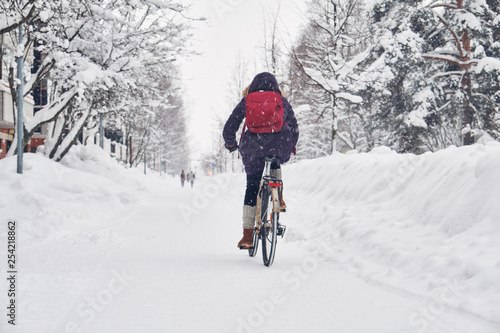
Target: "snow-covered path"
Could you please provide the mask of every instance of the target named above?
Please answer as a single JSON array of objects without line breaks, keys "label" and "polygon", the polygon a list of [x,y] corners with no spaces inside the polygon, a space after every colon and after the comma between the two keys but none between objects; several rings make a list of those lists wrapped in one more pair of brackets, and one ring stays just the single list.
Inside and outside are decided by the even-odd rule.
[{"label": "snow-covered path", "polygon": [[[456,281],[450,279],[431,288],[432,293],[417,295],[415,283],[396,272],[393,280],[368,275],[361,253],[342,237],[358,232],[345,222],[352,219],[347,212],[356,214],[356,225],[371,224],[376,216],[368,205],[364,212],[356,201],[333,205],[300,188],[300,179],[295,173],[304,174],[300,167],[289,172],[291,185],[285,193],[289,209],[282,217],[289,229],[285,238],[279,240],[275,263],[270,269],[264,266],[260,255],[250,259],[246,251],[239,251],[235,245],[241,236],[240,216],[245,176],[239,175],[201,178],[193,188],[180,188],[176,181],[167,180],[159,189],[138,191],[135,198],[125,193],[109,195],[110,189],[76,191],[73,186],[70,192],[82,200],[91,200],[93,212],[62,203],[56,210],[46,204],[45,218],[37,212],[41,220],[27,218],[18,208],[20,265],[17,327],[0,322],[0,332],[48,333],[77,332],[313,332],[380,333],[402,332],[499,333],[500,325],[494,321],[483,319],[457,306],[467,295]],[[359,245],[371,254],[374,240],[363,234],[356,243],[366,238],[367,243]],[[342,245],[332,238],[328,228],[340,229]],[[12,177],[22,192],[30,186]],[[361,260],[347,260],[345,250]],[[81,182],[93,187],[94,182],[83,177]],[[422,248],[426,241],[416,237]],[[95,204],[94,200],[103,201],[102,207]],[[393,210],[388,216],[395,218],[396,214]],[[395,264],[389,271],[400,268]]]},{"label": "snow-covered path", "polygon": [[[498,327],[447,308],[432,308],[444,305],[424,299],[418,299],[401,291],[368,284],[343,272],[326,257],[334,251],[324,242],[302,247],[300,242],[280,241],[275,264],[270,268],[263,267],[260,255],[252,259],[234,246],[240,236],[239,218],[241,197],[228,194],[209,198],[222,184],[202,182],[194,190],[187,188],[150,194],[143,205],[118,214],[90,234],[112,235],[112,241],[102,246],[80,241],[76,244],[53,245],[49,258],[38,258],[36,246],[23,254],[23,265],[36,268],[36,262],[45,262],[39,276],[47,280],[37,297],[33,297],[34,304],[24,309],[19,321],[24,332],[231,332],[406,332],[441,332],[498,332]],[[289,201],[290,208],[298,204],[299,198],[292,196]],[[446,291],[446,297],[453,297],[453,289]],[[31,325],[23,325],[25,319]],[[290,217],[290,222],[299,222]]]}]

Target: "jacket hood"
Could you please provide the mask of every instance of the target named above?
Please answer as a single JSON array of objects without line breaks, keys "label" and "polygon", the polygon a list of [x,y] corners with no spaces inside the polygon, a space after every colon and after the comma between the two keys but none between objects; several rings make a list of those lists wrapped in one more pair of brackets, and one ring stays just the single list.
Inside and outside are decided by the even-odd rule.
[{"label": "jacket hood", "polygon": [[277,92],[281,94],[280,90],[279,85],[276,79],[273,74],[266,72],[262,72],[264,73],[257,74],[250,85],[248,90],[248,94],[253,92],[262,90],[265,91],[273,91]]}]

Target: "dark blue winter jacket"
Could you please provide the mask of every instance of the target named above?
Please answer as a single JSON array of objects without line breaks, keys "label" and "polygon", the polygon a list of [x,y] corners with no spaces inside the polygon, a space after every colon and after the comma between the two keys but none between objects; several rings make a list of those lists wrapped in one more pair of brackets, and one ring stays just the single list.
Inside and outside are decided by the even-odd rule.
[{"label": "dark blue winter jacket", "polygon": [[[284,124],[282,128],[279,132],[269,133],[253,133],[246,130],[241,139],[239,147],[246,173],[253,174],[263,171],[264,163],[260,160],[265,156],[277,156],[283,164],[288,161],[293,150],[298,141],[299,133],[297,122],[292,108],[286,98],[282,97],[284,112]],[[237,144],[236,133],[245,117],[245,98],[243,98],[235,108],[225,124],[223,131],[223,137],[226,144],[230,146]],[[281,94],[276,78],[270,73],[265,72],[257,75],[251,83],[248,93],[259,91],[274,91]]]}]

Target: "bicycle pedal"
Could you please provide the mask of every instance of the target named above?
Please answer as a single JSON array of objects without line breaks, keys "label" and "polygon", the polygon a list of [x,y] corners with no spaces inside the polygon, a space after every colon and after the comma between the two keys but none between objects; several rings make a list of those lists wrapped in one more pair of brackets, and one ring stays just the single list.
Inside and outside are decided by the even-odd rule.
[{"label": "bicycle pedal", "polygon": [[240,246],[239,249],[242,250],[246,250],[253,249],[253,246],[249,247]]},{"label": "bicycle pedal", "polygon": [[286,226],[284,225],[279,225],[277,229],[277,236],[281,236],[283,238],[284,235],[286,231]]}]

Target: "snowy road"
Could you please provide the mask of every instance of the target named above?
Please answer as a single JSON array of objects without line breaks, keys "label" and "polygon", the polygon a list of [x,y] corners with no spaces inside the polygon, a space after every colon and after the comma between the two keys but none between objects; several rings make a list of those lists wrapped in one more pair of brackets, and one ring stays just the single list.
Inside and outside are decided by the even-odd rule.
[{"label": "snowy road", "polygon": [[[23,264],[32,268],[43,262],[32,284],[41,287],[31,298],[33,302],[24,309],[19,321],[25,332],[279,332],[455,332],[498,332],[498,327],[450,309],[438,300],[420,299],[402,291],[369,284],[340,270],[331,260],[336,250],[320,240],[315,243],[280,240],[275,264],[270,268],[263,267],[260,255],[254,258],[234,247],[241,234],[239,221],[241,197],[236,192],[224,194],[220,191],[223,185],[204,181],[194,189],[178,188],[158,194],[149,194],[144,205],[111,216],[88,235],[98,234],[108,238],[107,242],[96,242],[92,239],[71,243],[51,244],[49,256],[38,248],[46,249],[47,244],[25,250]],[[299,207],[299,198],[290,194],[288,207]],[[299,221],[290,216],[284,216],[291,229]],[[443,297],[452,298],[454,294],[452,289],[443,291]]]},{"label": "snowy road", "polygon": [[[281,218],[288,228],[285,238],[279,240],[275,264],[270,268],[264,267],[260,254],[254,258],[236,248],[241,232],[241,206],[245,175],[200,178],[194,188],[181,188],[176,181],[151,179],[152,187],[145,186],[142,175],[133,176],[102,160],[99,167],[78,157],[72,163],[77,169],[97,171],[99,176],[61,166],[34,156],[27,163],[29,170],[22,180],[13,171],[0,180],[3,187],[15,189],[13,196],[0,202],[0,212],[18,219],[19,269],[16,327],[0,321],[0,332],[47,333],[80,332],[105,333],[223,332],[456,333],[499,333],[500,323],[485,317],[491,312],[494,319],[496,308],[485,306],[497,302],[498,291],[479,293],[491,283],[494,289],[496,266],[486,266],[495,260],[494,230],[496,224],[487,223],[451,238],[432,225],[415,226],[414,213],[391,201],[392,192],[385,194],[384,175],[378,170],[373,170],[380,183],[359,177],[375,177],[368,173],[374,163],[388,173],[398,155],[331,158],[315,164],[334,175],[342,173],[331,168],[350,169],[349,163],[361,166],[366,158],[366,169],[353,174],[359,181],[359,186],[344,174],[323,187],[324,180],[303,181],[303,174],[312,167],[309,162],[285,170],[285,196],[289,209]],[[396,177],[389,191],[400,191],[399,200],[404,203],[407,188],[397,183]],[[411,191],[419,191],[419,175],[410,173],[402,182],[415,181]],[[495,222],[496,210],[493,200],[486,217]],[[32,196],[38,188],[44,189],[45,197]],[[373,194],[374,199],[364,198],[363,187]],[[425,161],[420,167],[423,176],[428,177]],[[491,178],[495,173],[479,173],[476,167],[474,177],[484,174]],[[7,304],[6,293],[2,292],[0,302]],[[496,169],[498,158],[494,157],[491,171]],[[0,237],[6,239],[5,229],[2,225]],[[336,191],[346,200],[330,199],[337,196]],[[6,257],[3,245],[0,255]]]}]

